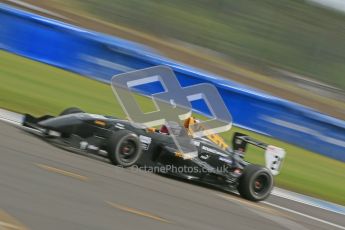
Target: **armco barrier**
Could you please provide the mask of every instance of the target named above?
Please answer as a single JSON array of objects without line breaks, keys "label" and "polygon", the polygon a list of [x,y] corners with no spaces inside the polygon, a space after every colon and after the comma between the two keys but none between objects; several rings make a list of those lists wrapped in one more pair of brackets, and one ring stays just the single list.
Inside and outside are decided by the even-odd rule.
[{"label": "armco barrier", "polygon": [[[218,89],[233,117],[234,123],[239,126],[263,133],[285,141],[345,162],[345,122],[319,113],[310,109],[251,89],[227,80],[223,80],[219,77],[183,65],[161,57],[148,48],[137,44],[84,29],[26,12],[12,8],[4,4],[0,4],[0,48],[26,57],[79,73],[86,76],[108,83],[113,75],[132,70],[158,65],[167,65],[173,68],[182,87],[205,82],[214,84]],[[153,84],[150,88],[151,92],[157,90]],[[206,109],[200,105],[201,111]]]}]

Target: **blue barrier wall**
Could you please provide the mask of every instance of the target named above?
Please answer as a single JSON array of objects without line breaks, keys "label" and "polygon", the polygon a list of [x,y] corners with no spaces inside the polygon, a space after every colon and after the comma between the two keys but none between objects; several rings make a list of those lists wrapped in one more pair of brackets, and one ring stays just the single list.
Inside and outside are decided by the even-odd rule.
[{"label": "blue barrier wall", "polygon": [[20,55],[65,69],[108,83],[113,75],[133,70],[159,65],[167,65],[173,68],[182,87],[205,82],[215,84],[233,117],[234,124],[262,133],[345,162],[345,122],[319,113],[303,106],[262,93],[228,80],[224,80],[214,75],[200,71],[165,58],[158,55],[148,48],[128,41],[87,30],[57,21],[12,8],[4,4],[0,4],[0,48]]}]

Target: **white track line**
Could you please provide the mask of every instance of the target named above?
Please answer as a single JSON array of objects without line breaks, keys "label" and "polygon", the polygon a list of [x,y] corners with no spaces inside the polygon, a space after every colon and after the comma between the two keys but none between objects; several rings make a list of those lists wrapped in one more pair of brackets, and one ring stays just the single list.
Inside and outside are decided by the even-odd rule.
[{"label": "white track line", "polygon": [[260,202],[270,206],[286,211],[292,213],[308,218],[325,224],[341,229],[345,230],[345,227],[340,225],[335,224],[328,221],[323,220],[306,214],[290,209],[274,204],[267,202],[264,201]]},{"label": "white track line", "polygon": [[8,119],[5,118],[0,116],[0,120],[6,122],[17,126],[22,125],[16,121],[15,121]]},{"label": "white track line", "polygon": [[325,201],[315,198],[300,194],[286,190],[279,188],[275,187],[272,192],[272,195],[282,198],[284,198],[298,203],[307,205],[318,208],[335,213],[342,215],[345,215],[345,207],[337,204]]},{"label": "white track line", "polygon": [[0,108],[0,120],[2,120],[9,123],[18,125],[21,124],[24,118],[25,117],[21,114],[13,112],[6,110]]}]

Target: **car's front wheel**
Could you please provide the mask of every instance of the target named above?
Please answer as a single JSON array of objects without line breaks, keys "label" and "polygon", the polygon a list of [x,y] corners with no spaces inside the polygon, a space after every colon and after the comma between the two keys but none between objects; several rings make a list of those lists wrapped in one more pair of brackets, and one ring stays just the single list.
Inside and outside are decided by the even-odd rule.
[{"label": "car's front wheel", "polygon": [[112,134],[108,141],[108,156],[111,162],[115,165],[124,167],[128,167],[133,165],[137,163],[142,154],[142,150],[140,142],[138,136],[134,133],[130,131],[126,130],[121,130]]},{"label": "car's front wheel", "polygon": [[273,177],[268,169],[261,166],[255,165],[251,165],[246,166],[242,175],[239,182],[238,190],[241,196],[246,199],[254,201],[260,201],[266,199],[270,194],[273,187]]}]

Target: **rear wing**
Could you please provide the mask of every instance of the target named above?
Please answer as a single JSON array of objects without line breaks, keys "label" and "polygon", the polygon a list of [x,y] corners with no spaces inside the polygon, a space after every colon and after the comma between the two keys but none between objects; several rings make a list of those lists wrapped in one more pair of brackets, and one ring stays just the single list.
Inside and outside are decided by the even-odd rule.
[{"label": "rear wing", "polygon": [[248,143],[249,144],[250,144],[265,150],[265,161],[266,167],[270,170],[273,175],[278,175],[282,166],[283,160],[285,157],[286,153],[284,149],[271,145],[262,142],[248,136],[244,134],[236,132],[233,137],[232,142],[233,151],[238,152],[242,155],[244,155],[246,151]]}]

